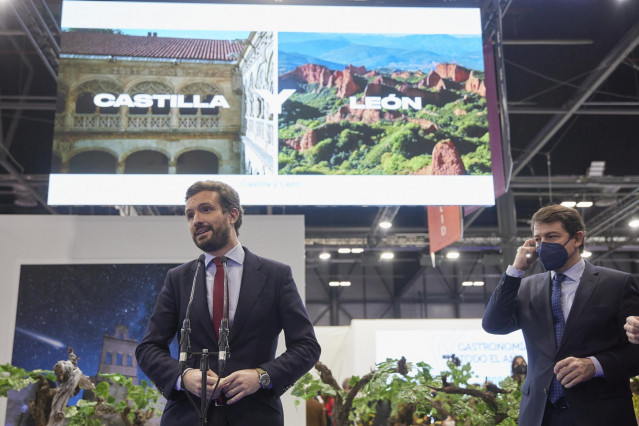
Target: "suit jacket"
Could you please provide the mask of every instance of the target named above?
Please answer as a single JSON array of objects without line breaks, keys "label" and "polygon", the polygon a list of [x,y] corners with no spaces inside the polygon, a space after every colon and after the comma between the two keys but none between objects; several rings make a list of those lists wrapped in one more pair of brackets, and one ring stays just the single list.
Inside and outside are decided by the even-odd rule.
[{"label": "suit jacket", "polygon": [[[315,337],[313,328],[299,294],[289,266],[257,256],[244,247],[245,255],[241,287],[237,308],[229,335],[230,357],[226,364],[225,376],[237,370],[261,367],[270,374],[273,389],[259,391],[228,407],[209,407],[209,417],[217,414],[213,410],[223,410],[231,425],[283,425],[282,407],[279,397],[316,363],[320,354],[320,347]],[[176,391],[175,386],[178,376],[178,361],[169,353],[169,344],[181,329],[186,310],[198,261],[191,261],[169,271],[143,338],[136,350],[138,364],[168,400],[162,419],[162,425],[197,425],[199,420],[198,412],[188,400],[185,391]],[[201,267],[196,280],[195,294],[190,313],[191,325],[191,352],[200,353],[204,348],[216,353],[218,345],[207,303],[204,271]],[[275,359],[275,354],[279,335],[284,330],[287,350]],[[196,355],[187,361],[189,367],[199,369],[200,357]],[[216,357],[211,356],[211,370],[217,371]],[[194,401],[199,408],[200,400],[193,395]]]},{"label": "suit jacket", "polygon": [[541,424],[555,363],[570,356],[582,358],[594,355],[601,364],[605,377],[592,379],[564,391],[571,413],[577,425],[636,425],[628,380],[639,373],[639,345],[630,345],[623,328],[627,315],[639,315],[639,286],[636,279],[631,275],[610,269],[586,263],[559,345],[556,344],[551,309],[551,280],[549,272],[535,275],[521,279],[504,275],[491,297],[483,318],[484,331],[495,334],[506,334],[519,329],[523,332],[528,354],[528,372],[523,386],[519,422],[519,426],[537,426]]}]

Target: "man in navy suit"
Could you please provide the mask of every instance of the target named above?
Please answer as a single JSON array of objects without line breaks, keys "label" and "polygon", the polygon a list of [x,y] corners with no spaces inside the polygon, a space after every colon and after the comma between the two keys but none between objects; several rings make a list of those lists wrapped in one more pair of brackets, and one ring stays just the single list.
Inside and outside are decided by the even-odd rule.
[{"label": "man in navy suit", "polygon": [[[528,372],[523,386],[519,422],[519,426],[560,425],[636,425],[629,379],[639,373],[639,347],[630,344],[624,332],[623,326],[628,316],[639,311],[639,285],[632,275],[590,264],[581,257],[585,235],[585,224],[576,210],[557,205],[539,209],[532,218],[533,238],[524,242],[492,295],[483,318],[483,327],[488,333],[505,334],[521,329],[525,339],[528,355]],[[537,258],[547,272],[521,278]]]},{"label": "man in navy suit", "polygon": [[[144,336],[136,351],[138,364],[168,400],[162,418],[162,425],[198,425],[200,398],[203,394],[213,401],[207,412],[208,425],[283,425],[283,413],[279,397],[316,363],[320,354],[320,347],[292,276],[291,267],[256,255],[239,243],[238,239],[243,213],[237,192],[226,184],[214,181],[195,182],[187,191],[185,214],[193,240],[204,253],[204,267],[195,277],[198,261],[191,261],[169,271]],[[199,354],[187,361],[187,369],[180,377],[178,363],[169,353],[169,345],[183,324],[194,278],[196,283],[190,316],[191,324],[191,351],[197,355],[204,349],[217,353],[218,339],[213,324],[215,274],[218,268],[213,258],[226,258],[226,271],[228,279],[228,314],[230,322],[229,345],[230,356],[219,383],[216,365],[217,356],[211,357],[213,369],[207,372],[206,392],[202,391],[202,377]],[[287,351],[275,359],[278,336],[284,330]]]}]

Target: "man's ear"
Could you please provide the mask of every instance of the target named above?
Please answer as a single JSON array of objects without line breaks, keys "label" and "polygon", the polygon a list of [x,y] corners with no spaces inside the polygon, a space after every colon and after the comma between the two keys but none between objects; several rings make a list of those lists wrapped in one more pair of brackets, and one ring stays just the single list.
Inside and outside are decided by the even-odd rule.
[{"label": "man's ear", "polygon": [[585,232],[583,231],[577,231],[574,236],[575,240],[575,246],[578,247],[582,246],[584,242],[585,234]]},{"label": "man's ear", "polygon": [[228,213],[231,219],[230,220],[230,221],[233,225],[237,221],[239,217],[239,213],[238,209],[234,208],[233,208],[229,210]]}]

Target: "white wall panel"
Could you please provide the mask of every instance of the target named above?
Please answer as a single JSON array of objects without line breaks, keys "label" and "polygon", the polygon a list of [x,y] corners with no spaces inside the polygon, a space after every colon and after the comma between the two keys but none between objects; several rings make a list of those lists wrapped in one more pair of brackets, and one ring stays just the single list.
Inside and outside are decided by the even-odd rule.
[{"label": "white wall panel", "polygon": [[[3,295],[0,301],[0,341],[0,363],[11,363],[18,294],[20,266],[24,264],[68,264],[91,263],[100,264],[123,263],[182,263],[198,257],[200,252],[189,237],[186,220],[180,216],[140,216],[130,217],[108,216],[1,215],[0,221],[0,286]],[[255,253],[290,264],[303,301],[305,297],[304,216],[286,216],[245,216],[240,232],[240,242]],[[294,398],[288,395],[283,398],[287,425],[299,425],[305,423],[305,412],[294,407]],[[0,398],[0,416],[4,418],[6,399]],[[283,339],[280,339],[280,351],[284,348]],[[54,366],[42,366],[44,370]]]}]

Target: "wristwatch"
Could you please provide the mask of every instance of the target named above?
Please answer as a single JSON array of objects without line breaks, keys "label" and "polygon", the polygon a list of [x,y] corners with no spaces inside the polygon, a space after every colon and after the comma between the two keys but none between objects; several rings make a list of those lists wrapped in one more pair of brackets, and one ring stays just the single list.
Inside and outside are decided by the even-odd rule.
[{"label": "wristwatch", "polygon": [[262,389],[269,389],[271,384],[271,379],[269,375],[264,369],[260,368],[256,368],[257,371],[259,376],[259,384]]}]

